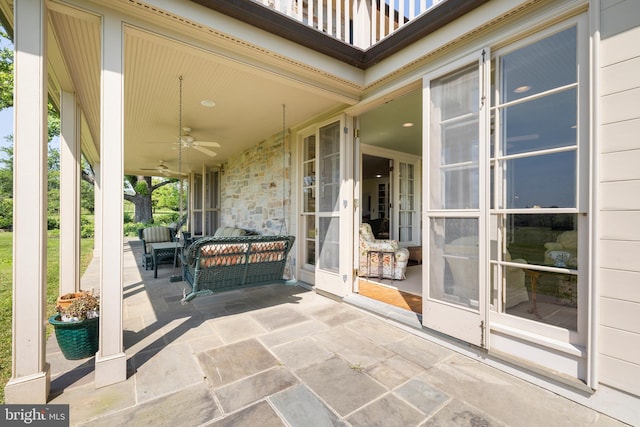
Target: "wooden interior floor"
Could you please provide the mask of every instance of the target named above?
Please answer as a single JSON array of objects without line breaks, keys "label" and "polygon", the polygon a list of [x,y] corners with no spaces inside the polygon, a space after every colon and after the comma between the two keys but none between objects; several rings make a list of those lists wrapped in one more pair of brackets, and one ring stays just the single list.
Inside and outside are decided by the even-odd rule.
[{"label": "wooden interior floor", "polygon": [[421,314],[422,314],[422,297],[401,291],[360,278],[359,281],[359,294],[385,303]]}]

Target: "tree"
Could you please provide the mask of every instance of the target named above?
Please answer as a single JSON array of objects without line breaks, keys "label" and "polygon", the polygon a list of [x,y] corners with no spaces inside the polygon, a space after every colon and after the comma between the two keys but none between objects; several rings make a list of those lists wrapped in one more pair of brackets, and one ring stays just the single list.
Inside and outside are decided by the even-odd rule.
[{"label": "tree", "polygon": [[[0,199],[9,198],[13,198],[13,145],[0,147],[0,164]],[[10,143],[12,139],[10,136],[6,138]]]},{"label": "tree", "polygon": [[169,184],[177,182],[177,179],[168,179],[152,184],[152,177],[148,176],[140,176],[128,175],[124,177],[130,185],[134,194],[124,193],[124,199],[133,203],[135,208],[134,217],[134,222],[153,223],[153,212],[152,193],[158,189]]},{"label": "tree", "polygon": [[[2,47],[0,49],[0,110],[13,106],[13,49],[3,43]],[[2,27],[0,27],[0,40],[4,41],[8,41],[8,36]]]}]

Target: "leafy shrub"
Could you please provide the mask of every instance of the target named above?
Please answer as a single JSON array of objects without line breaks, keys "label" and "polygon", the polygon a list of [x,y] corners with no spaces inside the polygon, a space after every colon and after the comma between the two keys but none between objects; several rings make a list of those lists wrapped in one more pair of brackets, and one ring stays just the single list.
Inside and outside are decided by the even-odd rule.
[{"label": "leafy shrub", "polygon": [[129,212],[124,212],[123,215],[123,220],[124,224],[130,223],[133,222],[133,217],[131,213]]},{"label": "leafy shrub", "polygon": [[151,226],[152,226],[152,224],[144,223],[127,223],[123,225],[123,234],[126,236],[130,236],[137,237],[138,235],[138,230],[144,228]]},{"label": "leafy shrub", "polygon": [[11,230],[13,225],[13,200],[10,198],[5,198],[0,201],[0,229]]},{"label": "leafy shrub", "polygon": [[47,221],[47,229],[50,230],[59,230],[60,226],[60,220],[59,216],[48,216]]},{"label": "leafy shrub", "polygon": [[154,215],[154,223],[157,225],[166,225],[179,220],[179,212],[173,212],[165,214]]},{"label": "leafy shrub", "polygon": [[95,228],[93,220],[93,216],[88,217],[82,216],[80,218],[80,230],[81,238],[87,238],[94,237],[95,233]]}]

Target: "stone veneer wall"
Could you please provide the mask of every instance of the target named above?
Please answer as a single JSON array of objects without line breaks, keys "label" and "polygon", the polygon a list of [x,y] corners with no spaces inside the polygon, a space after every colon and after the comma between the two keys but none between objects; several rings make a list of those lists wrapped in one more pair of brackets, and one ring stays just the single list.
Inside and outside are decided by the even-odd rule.
[{"label": "stone veneer wall", "polygon": [[[283,151],[283,138],[280,134],[258,144],[224,163],[221,184],[221,226],[233,226],[253,230],[265,235],[294,234],[290,222],[290,155]],[[283,165],[283,154],[286,162]],[[283,210],[283,198],[285,207]],[[286,219],[286,225],[282,222]]]}]

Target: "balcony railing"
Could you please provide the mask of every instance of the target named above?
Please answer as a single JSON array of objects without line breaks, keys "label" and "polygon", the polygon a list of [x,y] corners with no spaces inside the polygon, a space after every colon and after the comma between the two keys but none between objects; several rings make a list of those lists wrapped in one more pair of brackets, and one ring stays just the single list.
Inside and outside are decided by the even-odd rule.
[{"label": "balcony railing", "polygon": [[438,4],[447,0],[251,0],[270,8],[328,35],[363,49],[367,49],[392,34],[403,26],[431,9]]}]

